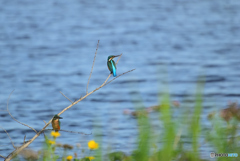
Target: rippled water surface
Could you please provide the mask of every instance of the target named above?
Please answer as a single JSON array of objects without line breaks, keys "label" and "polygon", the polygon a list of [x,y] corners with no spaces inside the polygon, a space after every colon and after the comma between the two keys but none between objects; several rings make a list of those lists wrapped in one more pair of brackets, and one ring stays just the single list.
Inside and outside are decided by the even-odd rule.
[{"label": "rippled water surface", "polygon": [[[59,93],[61,91],[73,101],[85,95],[87,82],[98,40],[100,40],[98,52],[88,91],[93,90],[104,82],[109,73],[106,64],[107,56],[123,53],[118,66],[118,74],[136,68],[133,72],[123,76],[91,95],[61,115],[64,119],[62,121],[62,129],[87,133],[97,133],[97,129],[101,129],[103,137],[103,144],[106,148],[111,144],[112,150],[121,150],[128,153],[134,149],[137,135],[137,125],[136,120],[123,114],[124,109],[134,110],[133,98],[129,93],[136,91],[140,92],[142,101],[146,107],[158,104],[158,93],[164,91],[165,87],[164,81],[168,81],[171,98],[180,102],[195,100],[192,96],[195,92],[196,82],[200,74],[204,74],[206,79],[204,94],[204,106],[202,118],[202,124],[207,124],[206,114],[215,108],[224,108],[228,101],[239,101],[240,63],[240,34],[239,30],[240,18],[240,2],[233,0],[212,1],[206,0],[185,0],[161,1],[157,0],[139,1],[95,1],[75,0],[71,1],[57,0],[34,1],[28,0],[2,0],[0,7],[0,112],[0,126],[7,130],[16,145],[21,145],[26,134],[26,140],[30,139],[35,135],[32,130],[13,121],[6,111],[7,99],[12,90],[15,90],[9,102],[9,110],[16,119],[33,127],[39,131],[45,124],[43,120],[47,121],[71,103]],[[79,142],[85,147],[88,140],[92,139],[94,135],[87,136],[62,132],[58,142],[75,144]],[[10,142],[4,131],[0,129],[0,154],[7,156],[13,149]],[[35,150],[41,149],[43,136],[39,136],[29,147]],[[157,116],[151,115],[153,126],[158,126]]]}]

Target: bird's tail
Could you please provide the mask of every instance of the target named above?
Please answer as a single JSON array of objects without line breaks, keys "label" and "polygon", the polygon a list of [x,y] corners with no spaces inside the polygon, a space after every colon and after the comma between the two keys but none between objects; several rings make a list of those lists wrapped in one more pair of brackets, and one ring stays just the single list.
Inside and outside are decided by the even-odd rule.
[{"label": "bird's tail", "polygon": [[117,76],[116,71],[117,70],[113,70],[113,76],[116,77]]}]

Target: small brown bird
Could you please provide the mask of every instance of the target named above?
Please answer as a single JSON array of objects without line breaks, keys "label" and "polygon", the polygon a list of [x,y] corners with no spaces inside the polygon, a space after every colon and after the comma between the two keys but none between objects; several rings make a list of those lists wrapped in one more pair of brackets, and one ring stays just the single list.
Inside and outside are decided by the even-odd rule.
[{"label": "small brown bird", "polygon": [[56,133],[57,132],[60,130],[60,126],[61,124],[59,119],[61,119],[63,118],[57,115],[54,115],[53,120],[52,118],[52,123],[53,131],[54,129]]}]

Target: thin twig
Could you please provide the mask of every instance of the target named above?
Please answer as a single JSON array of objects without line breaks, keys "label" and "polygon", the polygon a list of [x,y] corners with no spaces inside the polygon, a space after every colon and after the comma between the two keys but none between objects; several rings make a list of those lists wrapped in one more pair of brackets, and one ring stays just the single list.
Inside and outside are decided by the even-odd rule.
[{"label": "thin twig", "polygon": [[13,119],[17,122],[32,129],[34,131],[35,131],[36,134],[38,132],[33,128],[28,125],[21,122],[15,119],[11,114],[8,108],[9,100],[11,96],[14,91],[14,90],[10,93],[7,103],[7,110],[9,114],[12,118]]},{"label": "thin twig", "polygon": [[[43,120],[46,126],[46,124],[47,124],[45,120]],[[45,134],[43,130],[43,132],[45,138]]]},{"label": "thin twig", "polygon": [[[86,135],[91,135],[93,133],[88,134],[81,132],[71,131],[60,129],[59,131],[69,132],[70,133],[74,133]],[[43,131],[46,131],[51,130],[51,131],[55,129],[46,129]]]},{"label": "thin twig", "polygon": [[7,158],[1,155],[0,156],[1,157],[5,159]]},{"label": "thin twig", "polygon": [[25,143],[26,135],[25,135],[23,143]]},{"label": "thin twig", "polygon": [[33,128],[32,127],[17,120],[12,116],[8,108],[9,100],[11,96],[14,91],[14,89],[10,94],[7,101],[7,110],[9,114],[12,118],[13,119],[20,124],[21,124],[30,128],[34,131],[35,131],[36,134],[38,132]]},{"label": "thin twig", "polygon": [[86,94],[88,94],[88,87],[92,73],[95,61],[98,49],[99,45],[99,41],[101,40],[98,40],[97,47],[96,49],[94,58],[91,70],[88,80],[87,86],[86,89]]},{"label": "thin twig", "polygon": [[117,65],[122,55],[122,53],[118,56],[118,60],[116,61],[116,65]]},{"label": "thin twig", "polygon": [[47,124],[44,119],[43,121],[45,124],[46,125]]},{"label": "thin twig", "polygon": [[14,148],[16,149],[16,148],[10,136],[6,130],[0,126],[1,129],[5,131],[5,132],[8,136]]},{"label": "thin twig", "polygon": [[131,69],[133,70],[130,70],[119,75],[115,77],[111,80],[105,84],[104,85],[104,86],[110,83],[119,77],[130,72],[134,71],[136,69]]},{"label": "thin twig", "polygon": [[93,133],[87,134],[82,132],[78,132],[65,130],[60,129],[59,131],[69,132],[70,133],[74,133],[86,135],[91,135]]},{"label": "thin twig", "polygon": [[73,103],[69,98],[60,91],[61,94],[72,103]]}]

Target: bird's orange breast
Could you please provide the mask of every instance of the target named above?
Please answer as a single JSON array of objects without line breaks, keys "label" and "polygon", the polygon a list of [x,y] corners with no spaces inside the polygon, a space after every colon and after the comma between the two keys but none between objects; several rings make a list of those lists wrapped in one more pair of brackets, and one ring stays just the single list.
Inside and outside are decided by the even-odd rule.
[{"label": "bird's orange breast", "polygon": [[56,130],[60,130],[59,121],[58,120],[54,120],[52,124],[53,129]]}]

